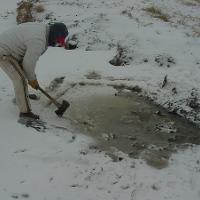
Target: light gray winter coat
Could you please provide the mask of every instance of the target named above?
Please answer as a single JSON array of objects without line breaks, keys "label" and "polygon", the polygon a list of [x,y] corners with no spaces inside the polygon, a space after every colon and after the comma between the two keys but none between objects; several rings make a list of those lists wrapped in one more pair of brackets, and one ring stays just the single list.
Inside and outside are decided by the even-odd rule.
[{"label": "light gray winter coat", "polygon": [[5,55],[6,56],[10,56],[15,59],[21,64],[26,76],[28,80],[35,80],[36,78],[35,71],[36,63],[40,56],[46,51],[48,46],[48,42],[49,26],[45,24],[33,22],[29,22],[31,23],[27,23],[21,24],[4,32],[0,35],[0,57]]}]

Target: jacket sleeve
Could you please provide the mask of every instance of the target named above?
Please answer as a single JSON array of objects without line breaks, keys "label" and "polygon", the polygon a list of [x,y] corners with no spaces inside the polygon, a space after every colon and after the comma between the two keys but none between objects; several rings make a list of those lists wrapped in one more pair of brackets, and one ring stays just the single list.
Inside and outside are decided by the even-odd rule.
[{"label": "jacket sleeve", "polygon": [[36,79],[35,69],[37,61],[41,55],[42,55],[45,50],[45,45],[46,45],[44,41],[37,38],[38,39],[33,39],[26,42],[27,49],[26,50],[25,56],[24,56],[22,64],[24,71],[28,80],[36,80],[37,78]]}]

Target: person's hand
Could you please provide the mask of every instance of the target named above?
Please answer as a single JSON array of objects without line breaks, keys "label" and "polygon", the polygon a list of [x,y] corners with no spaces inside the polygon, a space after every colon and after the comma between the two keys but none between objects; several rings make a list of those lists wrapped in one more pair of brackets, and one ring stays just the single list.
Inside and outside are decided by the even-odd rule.
[{"label": "person's hand", "polygon": [[39,88],[39,84],[37,80],[28,80],[28,84],[34,89],[37,90]]}]

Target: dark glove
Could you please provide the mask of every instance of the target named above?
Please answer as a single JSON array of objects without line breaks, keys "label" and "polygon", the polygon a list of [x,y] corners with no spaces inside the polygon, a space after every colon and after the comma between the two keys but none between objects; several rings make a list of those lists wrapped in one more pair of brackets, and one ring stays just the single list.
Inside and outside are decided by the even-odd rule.
[{"label": "dark glove", "polygon": [[28,80],[28,83],[32,88],[36,90],[39,89],[39,84],[37,80]]}]

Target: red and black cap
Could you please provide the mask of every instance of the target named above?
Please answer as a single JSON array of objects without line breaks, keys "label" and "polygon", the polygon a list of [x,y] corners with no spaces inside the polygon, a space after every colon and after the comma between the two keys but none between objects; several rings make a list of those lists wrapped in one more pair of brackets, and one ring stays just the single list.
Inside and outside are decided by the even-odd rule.
[{"label": "red and black cap", "polygon": [[65,44],[65,40],[68,35],[68,31],[66,25],[63,23],[57,23],[59,22],[55,23],[49,25],[50,29],[49,32],[48,45],[51,46],[63,46],[64,48]]}]

